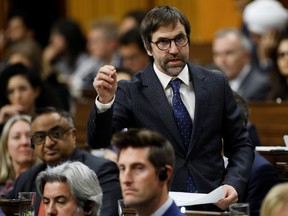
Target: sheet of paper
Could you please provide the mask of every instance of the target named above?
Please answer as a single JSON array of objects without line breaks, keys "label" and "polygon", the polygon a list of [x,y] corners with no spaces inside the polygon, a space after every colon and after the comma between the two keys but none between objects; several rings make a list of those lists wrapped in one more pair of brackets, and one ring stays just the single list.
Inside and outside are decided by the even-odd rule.
[{"label": "sheet of paper", "polygon": [[288,151],[288,147],[286,146],[256,146],[256,151]]},{"label": "sheet of paper", "polygon": [[286,145],[287,148],[288,146],[288,135],[284,135],[283,137],[285,145]]},{"label": "sheet of paper", "polygon": [[169,196],[174,200],[177,206],[188,206],[202,204],[216,203],[219,200],[225,197],[223,192],[222,185],[211,192],[207,194],[199,193],[195,193],[175,192],[169,192]]}]

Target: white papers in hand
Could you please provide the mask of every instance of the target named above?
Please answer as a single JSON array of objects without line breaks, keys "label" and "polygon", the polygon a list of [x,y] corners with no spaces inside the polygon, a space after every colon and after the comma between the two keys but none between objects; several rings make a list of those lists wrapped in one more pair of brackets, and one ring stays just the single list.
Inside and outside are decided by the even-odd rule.
[{"label": "white papers in hand", "polygon": [[223,192],[222,185],[211,192],[207,194],[200,193],[196,193],[176,192],[169,192],[169,196],[174,200],[177,206],[188,206],[202,204],[216,203],[219,200],[225,197]]}]

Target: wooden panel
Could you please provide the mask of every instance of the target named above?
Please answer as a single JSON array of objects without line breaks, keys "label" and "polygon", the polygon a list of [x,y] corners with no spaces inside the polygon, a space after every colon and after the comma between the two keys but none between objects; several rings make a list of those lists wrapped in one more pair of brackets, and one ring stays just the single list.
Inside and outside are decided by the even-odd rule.
[{"label": "wooden panel", "polygon": [[212,54],[212,50],[211,43],[207,42],[198,42],[192,41],[190,45],[190,56],[189,58],[191,62],[204,66],[212,63],[213,61]]},{"label": "wooden panel", "polygon": [[87,121],[94,102],[94,99],[88,98],[82,98],[75,102],[74,107],[75,105],[75,110],[72,112],[74,113],[73,116],[76,130],[77,142],[77,146],[82,149],[89,150],[88,146],[86,144],[86,135]]},{"label": "wooden panel", "polygon": [[234,2],[230,0],[180,0],[176,1],[172,0],[155,0],[153,5],[167,4],[179,8],[187,17],[190,22],[191,26],[191,37],[192,41],[199,42],[211,42],[213,38],[215,32],[221,28],[232,27],[239,28],[241,21],[241,17],[239,12],[234,5]]},{"label": "wooden panel", "polygon": [[1,61],[4,55],[4,48],[2,43],[1,45],[1,37],[3,37],[4,31],[6,27],[7,23],[7,18],[9,7],[9,1],[7,0],[0,0],[0,61]]},{"label": "wooden panel", "polygon": [[79,21],[85,32],[88,28],[91,21],[98,18],[108,16],[114,17],[116,21],[120,21],[127,12],[133,9],[142,9],[147,10],[151,8],[151,4],[149,0],[139,0],[135,1],[125,0],[111,0],[107,1],[99,0],[87,0],[83,1],[75,0],[66,0],[66,12],[68,17],[71,17]]},{"label": "wooden panel", "polygon": [[288,134],[288,102],[283,102],[279,104],[275,102],[253,102],[255,103],[249,102],[250,115],[250,119],[256,126],[261,143],[265,146],[284,146],[283,135]]},{"label": "wooden panel", "polygon": [[87,0],[83,1],[73,0],[66,0],[66,12],[67,16],[77,19],[83,27],[84,31],[88,29],[88,25],[91,20],[104,16],[113,16],[118,21],[120,21],[126,12],[133,9],[144,9],[148,10],[155,6],[165,4],[177,7],[185,14],[191,23],[192,30],[191,39],[200,42],[211,42],[214,32],[221,28],[228,27],[239,27],[241,22],[241,16],[234,6],[233,1],[229,0],[186,0],[139,0],[135,1],[125,0],[111,0],[107,1],[99,0]]},{"label": "wooden panel", "polygon": [[194,17],[197,21],[195,24],[194,34],[192,34],[193,38],[198,41],[211,42],[213,38],[215,32],[222,28],[232,27],[236,28],[240,27],[241,21],[241,17],[239,11],[237,11],[234,5],[234,1],[228,0],[197,0],[195,5],[196,7],[196,13]]}]

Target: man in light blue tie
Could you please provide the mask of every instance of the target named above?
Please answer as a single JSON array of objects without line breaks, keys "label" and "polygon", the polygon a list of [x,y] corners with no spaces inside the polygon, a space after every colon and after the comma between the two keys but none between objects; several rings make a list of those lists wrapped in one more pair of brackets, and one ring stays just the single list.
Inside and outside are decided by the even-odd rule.
[{"label": "man in light blue tie", "polygon": [[[148,54],[153,58],[153,62],[141,72],[136,74],[132,81],[116,82],[117,72],[113,66],[107,65],[101,68],[94,80],[93,85],[98,94],[87,125],[88,143],[92,148],[99,148],[108,146],[113,133],[124,128],[145,128],[159,132],[173,144],[176,160],[174,174],[170,189],[174,191],[208,193],[222,184],[225,197],[214,205],[197,206],[197,209],[214,210],[226,209],[228,205],[236,202],[244,193],[254,156],[253,148],[248,137],[248,132],[243,125],[243,121],[229,85],[223,74],[213,72],[188,62],[189,56],[189,45],[190,25],[185,15],[176,8],[168,6],[158,6],[147,13],[141,25],[141,34]],[[229,165],[225,170],[221,153],[223,139],[224,143],[224,155],[229,158]]]}]

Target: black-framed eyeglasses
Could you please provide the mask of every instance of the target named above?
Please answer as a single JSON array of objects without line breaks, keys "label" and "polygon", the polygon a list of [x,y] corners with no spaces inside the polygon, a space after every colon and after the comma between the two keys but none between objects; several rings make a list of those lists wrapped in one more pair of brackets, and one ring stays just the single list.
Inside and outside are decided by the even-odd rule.
[{"label": "black-framed eyeglasses", "polygon": [[47,135],[52,141],[56,141],[62,139],[63,139],[64,135],[72,128],[70,127],[66,129],[61,128],[60,126],[57,126],[52,128],[48,131],[43,131],[37,132],[31,136],[31,141],[32,145],[43,145],[45,142]]},{"label": "black-framed eyeglasses", "polygon": [[286,51],[287,52],[284,51],[282,52],[278,52],[277,55],[278,58],[282,59],[286,56],[288,56],[288,52]]},{"label": "black-framed eyeglasses", "polygon": [[164,38],[160,38],[155,42],[151,41],[151,43],[155,44],[159,50],[165,51],[169,50],[171,46],[171,42],[174,41],[174,42],[177,47],[183,47],[187,45],[189,41],[189,35],[180,34],[173,39]]}]

